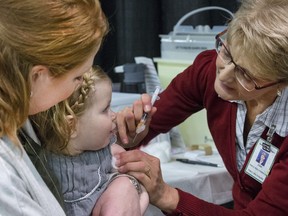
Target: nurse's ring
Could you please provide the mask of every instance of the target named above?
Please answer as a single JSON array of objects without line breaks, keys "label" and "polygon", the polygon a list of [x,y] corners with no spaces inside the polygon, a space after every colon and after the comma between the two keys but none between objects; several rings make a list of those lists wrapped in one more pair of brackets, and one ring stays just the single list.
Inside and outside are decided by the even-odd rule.
[{"label": "nurse's ring", "polygon": [[148,169],[149,170],[145,171],[145,173],[149,178],[151,178],[150,174],[151,170],[151,167],[148,167]]}]

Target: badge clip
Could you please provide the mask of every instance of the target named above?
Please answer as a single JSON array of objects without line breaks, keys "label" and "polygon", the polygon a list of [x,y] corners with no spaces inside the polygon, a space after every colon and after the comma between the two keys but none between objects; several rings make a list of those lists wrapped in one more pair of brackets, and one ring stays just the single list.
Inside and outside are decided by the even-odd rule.
[{"label": "badge clip", "polygon": [[262,145],[262,149],[268,152],[270,152],[272,140],[274,134],[276,129],[276,125],[272,125],[269,129],[266,135],[267,135],[267,142],[263,143]]}]

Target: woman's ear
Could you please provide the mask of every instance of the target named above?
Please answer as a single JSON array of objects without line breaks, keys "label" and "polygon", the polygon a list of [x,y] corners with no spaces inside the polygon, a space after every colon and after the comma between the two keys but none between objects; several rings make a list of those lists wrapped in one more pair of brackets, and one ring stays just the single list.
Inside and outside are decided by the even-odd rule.
[{"label": "woman's ear", "polygon": [[69,125],[72,130],[71,134],[71,138],[76,138],[77,136],[77,128],[75,124],[77,124],[77,122],[75,122],[75,118],[71,115],[67,115],[66,118],[67,121]]},{"label": "woman's ear", "polygon": [[37,88],[42,86],[43,84],[43,82],[47,81],[48,78],[51,79],[50,75],[50,71],[49,71],[48,67],[41,65],[35,65],[37,66],[33,66],[30,74],[31,88],[31,93],[36,92],[37,92]]}]

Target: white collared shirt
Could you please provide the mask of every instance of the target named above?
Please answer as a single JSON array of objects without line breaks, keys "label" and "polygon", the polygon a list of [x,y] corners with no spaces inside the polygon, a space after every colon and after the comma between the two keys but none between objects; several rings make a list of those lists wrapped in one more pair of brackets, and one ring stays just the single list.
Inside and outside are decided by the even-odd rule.
[{"label": "white collared shirt", "polygon": [[230,101],[235,102],[238,104],[237,112],[236,125],[236,153],[237,167],[240,172],[246,159],[247,154],[248,154],[252,147],[260,137],[266,127],[270,128],[272,124],[276,126],[275,133],[282,137],[286,137],[288,134],[288,87],[282,90],[282,95],[276,98],[275,102],[272,105],[265,109],[265,111],[258,115],[257,115],[255,120],[248,134],[246,146],[245,147],[243,137],[244,131],[245,119],[247,111],[246,104],[242,101]]}]

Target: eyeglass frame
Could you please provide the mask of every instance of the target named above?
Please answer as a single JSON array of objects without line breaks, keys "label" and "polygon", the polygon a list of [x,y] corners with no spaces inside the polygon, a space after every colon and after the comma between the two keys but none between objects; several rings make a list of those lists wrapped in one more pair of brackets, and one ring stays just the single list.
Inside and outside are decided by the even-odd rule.
[{"label": "eyeglass frame", "polygon": [[[228,64],[233,63],[234,67],[244,74],[247,77],[254,83],[254,88],[252,89],[247,89],[237,76],[237,74],[235,73],[237,81],[240,83],[243,88],[249,92],[253,91],[255,88],[255,90],[259,90],[275,85],[280,83],[281,81],[274,82],[266,84],[262,86],[259,86],[255,80],[247,73],[246,69],[242,68],[242,67],[235,63],[231,54],[227,47],[225,45],[221,38],[227,31],[227,29],[225,29],[225,30],[217,34],[215,37],[216,42],[215,43],[215,47],[217,54],[221,59],[220,52],[217,48],[217,44],[222,44],[224,48],[228,55],[228,57],[232,60],[226,64]],[[235,69],[234,70],[235,72]]]}]

